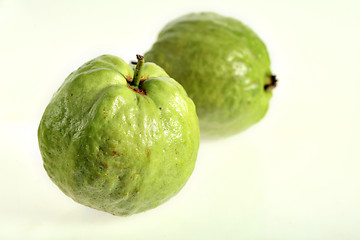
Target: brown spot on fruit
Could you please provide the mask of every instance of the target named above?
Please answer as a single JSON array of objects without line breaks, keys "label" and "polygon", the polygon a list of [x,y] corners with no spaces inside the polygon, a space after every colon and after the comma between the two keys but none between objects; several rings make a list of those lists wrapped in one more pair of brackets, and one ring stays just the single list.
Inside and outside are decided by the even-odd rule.
[{"label": "brown spot on fruit", "polygon": [[132,88],[131,86],[127,85],[129,89],[131,89],[133,91],[142,95],[147,95],[147,91],[146,90],[141,88],[140,86],[136,89]]},{"label": "brown spot on fruit", "polygon": [[119,156],[119,155],[116,151],[112,151],[111,154],[111,156]]},{"label": "brown spot on fruit", "polygon": [[149,162],[150,162],[151,154],[151,153],[150,149],[147,149],[146,154],[148,161]]},{"label": "brown spot on fruit", "polygon": [[107,115],[106,109],[104,108],[103,107],[103,111],[104,117],[102,118],[106,119]]},{"label": "brown spot on fruit", "polygon": [[106,170],[108,169],[108,164],[104,163],[100,163],[101,167],[102,168]]}]

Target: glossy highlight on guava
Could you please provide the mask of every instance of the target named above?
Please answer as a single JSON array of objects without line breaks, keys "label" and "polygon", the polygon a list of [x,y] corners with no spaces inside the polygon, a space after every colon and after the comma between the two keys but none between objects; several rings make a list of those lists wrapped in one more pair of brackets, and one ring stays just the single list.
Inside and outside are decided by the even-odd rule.
[{"label": "glossy highlight on guava", "polygon": [[195,165],[199,144],[199,129],[195,106],[181,85],[167,75],[165,71],[153,63],[148,62],[144,63],[144,58],[138,54],[137,66],[129,65],[120,58],[110,55],[103,55],[86,63],[69,75],[48,104],[41,120],[38,131],[38,139],[44,166],[51,180],[67,195],[77,202],[95,209],[108,212],[115,215],[126,216],[153,208],[168,200],[180,191],[192,173]]},{"label": "glossy highlight on guava", "polygon": [[201,136],[206,137],[222,137],[232,135],[244,130],[261,120],[267,111],[272,93],[277,81],[270,68],[270,59],[265,45],[259,37],[248,27],[236,19],[223,16],[210,12],[188,14],[171,21],[161,31],[152,47],[145,55],[146,59],[159,65],[169,74],[182,84],[189,96],[195,103],[200,122]]}]

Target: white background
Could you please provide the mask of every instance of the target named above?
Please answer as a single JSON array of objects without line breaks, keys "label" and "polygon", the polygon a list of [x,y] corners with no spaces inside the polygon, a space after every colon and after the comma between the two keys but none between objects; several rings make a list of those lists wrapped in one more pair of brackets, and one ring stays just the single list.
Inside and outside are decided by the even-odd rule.
[{"label": "white background", "polygon": [[[356,0],[292,0],[286,1],[242,0],[123,1],[15,1],[0,0],[0,162],[0,239],[223,239],[298,240],[302,239],[351,240],[360,239],[360,138],[360,2]],[[239,19],[254,29],[267,45],[272,59],[272,69],[279,79],[268,113],[262,121],[245,132],[226,139],[214,141],[202,141],[196,167],[192,176],[182,191],[175,197],[158,208],[126,218],[117,217],[82,206],[64,195],[48,177],[43,167],[37,143],[37,128],[42,114],[52,95],[69,73],[87,61],[104,53],[114,54],[128,61],[135,59],[135,54],[144,52],[150,48],[161,28],[169,21],[183,14],[199,11],[213,11]]]}]

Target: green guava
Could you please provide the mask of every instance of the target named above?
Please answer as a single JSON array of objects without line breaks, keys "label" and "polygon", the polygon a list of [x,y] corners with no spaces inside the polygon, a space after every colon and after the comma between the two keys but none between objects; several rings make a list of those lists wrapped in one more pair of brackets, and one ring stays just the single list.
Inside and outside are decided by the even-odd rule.
[{"label": "green guava", "polygon": [[167,75],[165,71],[153,63],[144,63],[143,57],[139,55],[136,67],[132,67],[116,56],[103,55],[88,62],[70,74],[52,98],[43,115],[38,130],[38,138],[45,169],[53,182],[67,195],[77,202],[96,209],[123,216],[140,212],[156,207],[169,199],[180,191],[192,173],[196,161],[199,144],[199,129],[195,106],[181,85]]},{"label": "green guava", "polygon": [[157,40],[145,55],[146,59],[159,65],[169,74],[182,84],[189,96],[195,103],[200,123],[201,135],[205,137],[222,137],[234,134],[246,129],[263,118],[268,108],[269,102],[272,95],[272,90],[276,84],[276,79],[270,69],[270,60],[266,47],[259,37],[249,28],[236,19],[222,16],[215,13],[204,12],[206,13],[194,13],[186,15],[174,20],[166,25],[159,34]]}]

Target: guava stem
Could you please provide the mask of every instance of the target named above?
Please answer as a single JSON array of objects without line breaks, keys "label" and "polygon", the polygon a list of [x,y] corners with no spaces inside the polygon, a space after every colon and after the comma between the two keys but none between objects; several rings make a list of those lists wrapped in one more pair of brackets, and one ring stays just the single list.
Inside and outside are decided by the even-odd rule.
[{"label": "guava stem", "polygon": [[136,65],[135,72],[134,70],[134,75],[132,83],[132,85],[136,87],[137,88],[139,86],[140,82],[140,76],[141,72],[144,62],[145,61],[143,56],[138,54],[136,56],[138,61]]}]

